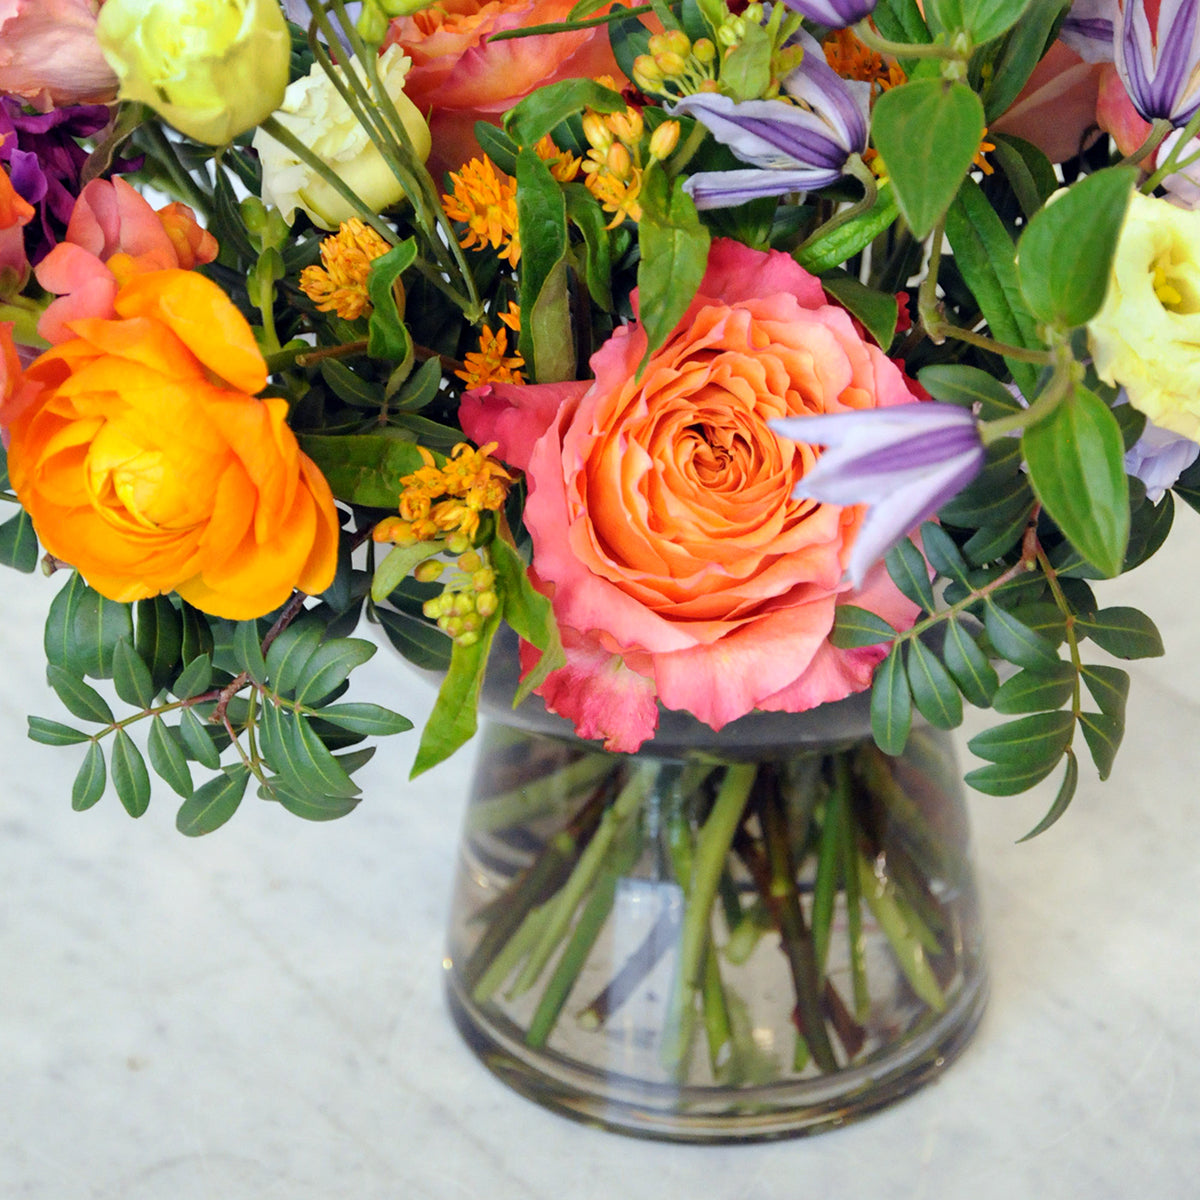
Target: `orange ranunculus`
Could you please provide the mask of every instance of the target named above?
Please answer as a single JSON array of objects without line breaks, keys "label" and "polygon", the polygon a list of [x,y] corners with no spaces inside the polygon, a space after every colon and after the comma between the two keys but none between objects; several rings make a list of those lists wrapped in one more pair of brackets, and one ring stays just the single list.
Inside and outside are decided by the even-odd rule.
[{"label": "orange ranunculus", "polygon": [[463,430],[476,442],[495,441],[501,458],[525,471],[530,490],[523,517],[533,540],[532,572],[552,598],[568,661],[536,689],[549,708],[573,720],[581,737],[605,737],[608,748],[633,752],[655,729],[658,706],[687,711],[715,729],[756,709],[796,713],[867,688],[886,646],[839,650],[828,641],[837,603],[849,602],[877,613],[899,629],[910,625],[917,612],[878,564],[855,592],[844,574],[865,510],[797,499],[792,492],[819,452],[774,433],[770,420],[906,404],[914,400],[900,369],[859,333],[848,313],[828,301],[819,281],[784,253],[755,251],[733,240],[714,241],[704,279],[687,314],[638,375],[647,337],[639,323],[621,327],[591,359],[595,381],[491,386],[466,394],[459,412]]},{"label": "orange ranunculus", "polygon": [[412,61],[404,91],[422,113],[429,113],[433,147],[428,164],[436,179],[443,170],[454,170],[481,151],[472,131],[477,120],[498,123],[502,114],[536,87],[568,78],[606,75],[624,81],[611,52],[605,27],[490,42],[489,36],[500,31],[564,21],[575,0],[445,0],[437,5],[392,21],[384,46],[400,44]]},{"label": "orange ranunculus", "polygon": [[218,252],[217,239],[198,225],[191,209],[175,201],[156,212],[140,194],[122,179],[90,181],[82,190],[74,206],[64,239],[49,252],[34,271],[40,286],[59,297],[49,305],[39,321],[38,334],[53,344],[72,338],[71,323],[81,318],[111,318],[115,312],[113,305],[121,282],[134,274],[176,268],[188,269],[213,260]]},{"label": "orange ranunculus", "polygon": [[75,566],[98,592],[123,603],[172,591],[206,612],[233,619],[255,618],[285,602],[294,588],[317,593],[331,584],[336,565],[338,520],[329,487],[317,468],[300,450],[286,420],[286,400],[254,398],[267,382],[267,369],[246,321],[216,284],[193,272],[172,269],[135,275],[115,296],[115,319],[85,318],[74,323],[75,337],[52,348],[30,364],[0,417],[10,427],[9,467],[12,484],[49,553]]}]

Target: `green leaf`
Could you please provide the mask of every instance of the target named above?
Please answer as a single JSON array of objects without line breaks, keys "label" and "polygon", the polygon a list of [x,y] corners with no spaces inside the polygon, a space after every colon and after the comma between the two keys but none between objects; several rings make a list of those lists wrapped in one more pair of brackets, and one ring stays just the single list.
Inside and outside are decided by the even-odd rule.
[{"label": "green leaf", "polygon": [[201,786],[180,806],[176,816],[176,830],[186,836],[194,837],[212,832],[230,819],[241,803],[250,775],[249,770],[240,762],[225,769],[222,774]]},{"label": "green leaf", "polygon": [[1028,841],[1044,832],[1057,821],[1066,810],[1074,796],[1078,781],[1078,761],[1074,753],[1069,748],[1066,752],[1066,765],[1063,778],[1053,804],[1041,821],[1028,833],[1021,838],[1020,842]]},{"label": "green leaf", "polygon": [[63,746],[82,743],[91,740],[91,735],[56,721],[36,716],[28,716],[28,737],[36,743],[52,746]]},{"label": "green leaf", "polygon": [[152,721],[147,746],[151,767],[175,792],[186,799],[193,794],[193,784],[184,753],[160,716],[155,715]]},{"label": "green leaf", "polygon": [[136,603],[136,631],[134,645],[137,654],[148,667],[155,692],[168,685],[180,661],[182,646],[182,621],[179,613],[166,596],[157,596]]},{"label": "green leaf", "polygon": [[583,277],[593,301],[602,310],[611,311],[613,307],[611,287],[612,275],[610,238],[605,216],[599,203],[583,184],[571,183],[563,188],[568,220],[582,233],[584,248]]},{"label": "green leaf", "polygon": [[981,565],[998,559],[1014,546],[1021,538],[1033,515],[1034,503],[1031,496],[1028,504],[1016,512],[1006,523],[997,525],[990,524],[979,527],[962,547],[972,563]]},{"label": "green leaf", "polygon": [[38,562],[38,540],[28,514],[22,509],[15,515],[0,525],[0,565],[11,567],[25,574],[30,574],[36,569]]},{"label": "green leaf", "polygon": [[510,176],[514,174],[516,156],[520,148],[516,142],[497,126],[485,121],[476,121],[474,128],[475,136],[483,151],[499,169]]},{"label": "green leaf", "polygon": [[[1036,320],[1021,292],[1016,263],[1016,249],[1007,229],[980,187],[968,178],[947,211],[946,234],[954,253],[954,263],[987,321],[992,336],[1000,342],[1026,348],[1041,348],[1043,343],[1038,333]],[[1017,385],[1027,397],[1036,392],[1038,370],[1035,365],[1010,358],[1005,360]]]},{"label": "green leaf", "polygon": [[1090,694],[1102,713],[1118,721],[1124,721],[1127,700],[1130,684],[1129,674],[1121,668],[1090,664],[1082,667],[1081,674]]},{"label": "green leaf", "polygon": [[968,583],[969,569],[953,539],[939,526],[932,522],[926,522],[920,529],[921,542],[925,555],[938,572],[961,583]]},{"label": "green leaf", "polygon": [[841,650],[876,645],[885,642],[890,642],[896,637],[896,630],[886,621],[875,613],[853,605],[845,604],[836,606],[834,626],[829,635],[830,643]]},{"label": "green leaf", "polygon": [[127,703],[138,708],[147,709],[152,706],[156,692],[149,669],[138,655],[128,640],[123,639],[117,643],[113,658],[113,684],[118,696]]},{"label": "green leaf", "polygon": [[425,727],[410,778],[414,778],[449,757],[475,734],[477,723],[477,708],[489,652],[500,620],[498,612],[485,622],[478,642],[468,648],[454,642],[449,669],[439,691],[434,707]]},{"label": "green leaf", "polygon": [[299,437],[301,447],[322,472],[336,497],[346,502],[375,508],[396,509],[402,489],[401,479],[421,468],[424,463],[415,443],[386,434],[345,436],[303,435]]},{"label": "green leaf", "polygon": [[1072,664],[1060,661],[1053,669],[1026,669],[1015,674],[1001,684],[992,698],[992,706],[998,712],[1005,714],[1018,714],[1058,709],[1072,697],[1075,683],[1075,671]]},{"label": "green leaf", "polygon": [[1041,150],[1023,139],[997,133],[994,138],[988,135],[994,146],[989,156],[1007,178],[1026,218],[1032,217],[1060,185],[1051,163]]},{"label": "green leaf", "polygon": [[307,719],[298,715],[291,724],[290,743],[294,756],[306,778],[324,794],[341,797],[357,796],[361,791],[313,730]]},{"label": "green leaf", "polygon": [[425,670],[443,672],[448,669],[451,655],[451,639],[438,629],[405,612],[380,606],[375,611],[375,615],[392,645],[414,665]]},{"label": "green leaf", "polygon": [[894,338],[899,312],[898,302],[894,294],[882,292],[864,285],[856,277],[843,273],[824,276],[820,282],[826,292],[858,319],[883,350],[888,350]]},{"label": "green leaf", "polygon": [[744,34],[721,59],[720,76],[722,91],[736,101],[757,100],[766,93],[772,82],[773,41],[763,25],[756,22],[744,22]]},{"label": "green leaf", "polygon": [[943,647],[943,660],[946,668],[968,701],[978,707],[984,708],[989,706],[999,685],[997,673],[979,646],[958,620],[951,619],[946,626],[946,635]]},{"label": "green leaf", "polygon": [[192,659],[180,674],[170,690],[180,699],[189,699],[205,692],[210,688],[212,681],[212,665],[211,656],[206,653]]},{"label": "green leaf", "polygon": [[1034,492],[1072,545],[1096,568],[1110,577],[1120,573],[1128,543],[1130,522],[1128,481],[1124,468],[1124,452],[1119,429],[1109,409],[1095,394],[1079,386],[1043,420],[1025,430],[1021,442]]},{"label": "green leaf", "polygon": [[196,658],[205,654],[212,656],[214,649],[214,640],[211,626],[206,615],[185,603],[181,603],[180,611],[181,627],[181,642],[180,659],[185,664],[189,664]]},{"label": "green leaf", "polygon": [[1061,664],[1057,649],[1049,640],[1031,630],[1010,613],[989,601],[985,607],[985,627],[992,645],[1001,656],[1014,664],[1042,671],[1055,671]]},{"label": "green leaf", "polygon": [[193,758],[203,766],[213,770],[220,766],[220,754],[209,731],[214,728],[203,723],[192,709],[184,709],[181,716],[179,730],[185,746]]},{"label": "green leaf", "polygon": [[639,312],[647,342],[641,365],[661,346],[676,327],[695,297],[706,268],[711,237],[707,228],[701,221],[693,201],[683,189],[684,178],[669,179],[661,165],[655,164],[645,170],[640,198],[643,212],[638,228],[641,259],[638,266]]},{"label": "green leaf", "polygon": [[353,670],[373,657],[378,647],[365,639],[341,638],[324,642],[313,651],[303,668],[296,696],[297,704],[314,706],[340,686]]},{"label": "green leaf", "polygon": [[114,722],[111,707],[96,690],[66,669],[50,663],[47,668],[47,681],[67,709],[74,715],[84,720],[108,724]]},{"label": "green leaf", "polygon": [[561,187],[553,177],[547,164],[529,147],[519,153],[516,166],[518,223],[522,249],[519,296],[522,316],[518,348],[537,383],[555,382],[575,378],[575,353],[571,327],[566,260],[568,240],[565,199]]},{"label": "green leaf", "polygon": [[985,124],[982,102],[966,84],[940,79],[917,79],[882,93],[875,102],[871,122],[872,141],[884,160],[901,211],[916,238],[927,236],[954,198],[980,146]]},{"label": "green leaf", "polygon": [[872,733],[877,746],[886,754],[897,755],[903,751],[911,728],[912,716],[912,700],[907,676],[902,666],[901,649],[898,644],[876,670],[872,689],[870,706]]},{"label": "green leaf", "polygon": [[418,542],[408,546],[395,545],[377,566],[371,582],[370,598],[377,603],[383,602],[413,570],[417,565],[445,549],[445,543],[439,540]]},{"label": "green leaf", "polygon": [[104,755],[101,745],[94,741],[89,748],[73,782],[72,791],[72,807],[74,811],[85,811],[97,803],[103,794],[107,783],[107,773]]},{"label": "green leaf", "polygon": [[1024,407],[998,379],[979,368],[957,363],[941,363],[925,367],[918,373],[918,380],[934,399],[968,408],[978,407],[978,415],[983,420],[993,420],[1023,412]]},{"label": "green leaf", "polygon": [[1125,660],[1163,656],[1164,649],[1160,634],[1150,617],[1131,607],[1117,606],[1103,609],[1093,614],[1078,615],[1076,626],[1077,631],[1114,656]]},{"label": "green leaf", "polygon": [[923,555],[908,538],[904,538],[887,553],[885,563],[889,576],[903,594],[926,612],[932,612],[936,606],[930,576],[929,567]]},{"label": "green leaf", "polygon": [[1106,780],[1109,776],[1124,733],[1124,722],[1116,717],[1101,713],[1081,712],[1079,718],[1084,736],[1101,781]]},{"label": "green leaf", "polygon": [[879,0],[872,14],[872,18],[882,35],[889,40],[912,44],[929,43],[932,38],[916,0]]},{"label": "green leaf", "polygon": [[510,110],[504,117],[504,129],[518,146],[531,148],[546,134],[552,131],[567,118],[588,108],[603,113],[623,112],[628,105],[619,93],[588,79],[569,79],[538,87]]},{"label": "green leaf", "polygon": [[106,678],[111,676],[112,656],[118,641],[122,638],[133,639],[132,607],[106,599],[85,584],[77,572],[55,597],[48,610],[44,644],[48,661],[79,675]]},{"label": "green leaf", "polygon": [[983,793],[996,796],[1016,795],[1027,790],[1043,779],[1052,772],[1057,762],[1038,765],[1005,762],[992,764],[969,771],[964,778],[965,783]]},{"label": "green leaf", "polygon": [[356,702],[330,705],[321,710],[321,720],[329,722],[359,734],[377,736],[385,736],[405,732],[413,728],[412,722],[404,716],[376,704]]},{"label": "green leaf", "polygon": [[501,616],[517,634],[542,652],[537,664],[520,682],[513,701],[515,707],[554,670],[565,664],[566,658],[550,600],[535,589],[529,579],[524,563],[515,549],[500,537],[491,543],[491,558],[501,597]]},{"label": "green leaf", "polygon": [[961,724],[963,713],[960,692],[935,654],[917,638],[909,642],[906,662],[909,685],[915,705],[929,723],[940,729],[951,729]]},{"label": "green leaf", "polygon": [[234,627],[232,642],[234,658],[239,667],[247,673],[254,682],[262,686],[267,678],[267,670],[265,660],[261,647],[261,634],[256,620],[238,621]]},{"label": "green leaf", "polygon": [[[1064,8],[1069,7],[1070,0],[1039,0],[1024,6],[1022,18],[1011,29],[999,54],[992,62],[990,75],[981,91],[987,118],[990,122],[1009,109],[1047,49],[1054,26]],[[1001,144],[999,136],[988,139],[996,142],[998,150]]]},{"label": "green leaf", "polygon": [[270,793],[286,810],[296,816],[306,820],[318,822],[333,820],[348,815],[359,805],[360,797],[354,797],[299,794],[292,791],[286,786],[281,786],[273,782]]},{"label": "green leaf", "polygon": [[413,351],[412,343],[397,304],[394,285],[417,258],[417,246],[414,238],[408,238],[371,262],[368,279],[368,295],[373,306],[368,325],[368,355],[374,358],[384,359],[399,363],[411,362]]},{"label": "green leaf", "polygon": [[[925,0],[925,16],[933,33],[943,31],[951,34],[964,30],[970,37],[973,44],[979,45],[998,37],[1014,25],[1029,6],[1031,0]],[[1047,6],[1045,0],[1039,0],[1043,7]]]},{"label": "green leaf", "polygon": [[1072,328],[1084,325],[1099,311],[1106,293],[1116,244],[1137,175],[1136,167],[1110,167],[1085,176],[1033,216],[1018,242],[1018,274],[1021,290],[1034,314],[1042,321]]},{"label": "green leaf", "polygon": [[1052,768],[1062,756],[1072,737],[1075,720],[1074,713],[1065,710],[1040,712],[998,725],[979,734],[969,740],[968,747],[974,755],[993,762],[1009,764],[1022,764],[1032,768],[1048,764]]},{"label": "green leaf", "polygon": [[886,181],[879,186],[875,202],[871,208],[826,233],[819,233],[793,255],[801,265],[814,274],[821,274],[842,266],[847,260],[860,252],[894,224],[899,214],[894,188]]},{"label": "green leaf", "polygon": [[130,816],[136,818],[144,814],[148,806],[151,793],[150,779],[142,754],[124,729],[118,729],[115,733],[110,753],[113,783],[122,804]]},{"label": "green leaf", "polygon": [[300,683],[305,666],[322,639],[323,629],[318,621],[311,619],[301,619],[288,627],[271,643],[266,656],[266,669],[268,678],[274,691],[283,696],[293,696]]}]

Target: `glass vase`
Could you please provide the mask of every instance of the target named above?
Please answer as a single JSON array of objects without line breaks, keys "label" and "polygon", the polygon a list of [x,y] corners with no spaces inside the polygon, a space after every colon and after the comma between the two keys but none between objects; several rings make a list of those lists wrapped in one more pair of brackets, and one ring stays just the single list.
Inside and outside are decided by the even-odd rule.
[{"label": "glass vase", "polygon": [[890,1103],[936,1075],[965,1046],[982,1012],[987,990],[979,915],[959,773],[949,740],[936,730],[914,730],[904,755],[884,756],[869,739],[863,705],[845,701],[808,715],[749,717],[716,734],[674,713],[653,743],[636,756],[606,753],[538,720],[516,727],[495,722],[485,731],[464,829],[446,955],[447,993],[459,1030],[487,1067],[517,1091],[560,1113],[629,1134],[682,1141],[739,1141],[795,1136],[854,1119]]}]

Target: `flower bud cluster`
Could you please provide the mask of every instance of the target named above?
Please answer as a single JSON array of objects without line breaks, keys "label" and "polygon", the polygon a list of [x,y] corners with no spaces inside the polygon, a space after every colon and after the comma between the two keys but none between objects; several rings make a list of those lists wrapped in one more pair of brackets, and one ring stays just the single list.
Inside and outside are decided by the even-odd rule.
[{"label": "flower bud cluster", "polygon": [[[478,642],[483,624],[499,609],[499,596],[496,590],[496,581],[485,547],[461,553],[456,562],[458,572],[448,580],[441,594],[425,602],[423,612],[426,617],[436,621],[439,627],[459,645],[468,647]],[[414,573],[422,582],[432,582],[443,575],[446,564],[431,558],[420,565]]]},{"label": "flower bud cluster", "polygon": [[705,38],[692,42],[681,29],[653,35],[649,40],[648,53],[638,56],[633,63],[633,81],[644,93],[672,98],[697,92],[716,90],[717,48],[712,40]]}]

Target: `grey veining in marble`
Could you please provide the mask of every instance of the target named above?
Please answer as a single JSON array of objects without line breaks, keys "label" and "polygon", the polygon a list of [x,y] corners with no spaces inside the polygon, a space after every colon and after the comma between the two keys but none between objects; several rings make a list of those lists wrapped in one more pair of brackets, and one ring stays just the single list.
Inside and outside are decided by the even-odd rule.
[{"label": "grey veining in marble", "polygon": [[[24,738],[24,714],[62,715],[41,680],[40,627],[52,584],[4,572],[0,672],[0,1200],[608,1200],[829,1198],[841,1200],[1114,1200],[1200,1196],[1200,955],[1200,739],[1199,521],[1184,512],[1165,555],[1102,592],[1103,602],[1143,604],[1162,625],[1169,658],[1135,665],[1129,732],[1111,781],[1101,786],[1087,770],[1070,814],[1044,838],[1016,846],[1050,801],[1051,785],[1017,799],[971,799],[990,945],[994,995],[975,1042],[939,1083],[865,1122],[808,1140],[733,1148],[672,1147],[596,1132],[546,1113],[504,1089],[460,1043],[441,1002],[441,937],[469,752],[413,784],[406,781],[415,739],[393,738],[362,773],[368,799],[345,821],[311,826],[249,798],[228,827],[196,842],[174,832],[175,797],[162,788],[145,817],[133,823],[111,796],[86,814],[71,813],[68,794],[79,751],[51,751]],[[360,673],[419,719],[430,695],[382,653]]]}]

